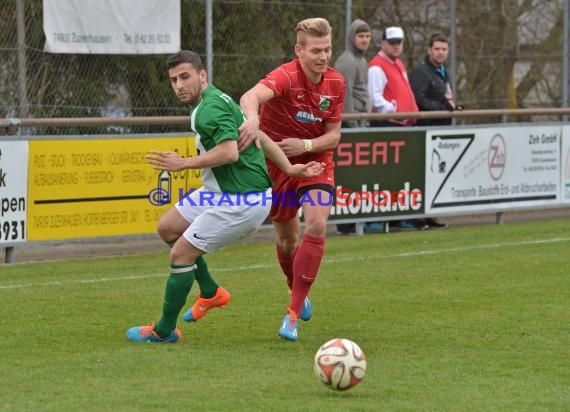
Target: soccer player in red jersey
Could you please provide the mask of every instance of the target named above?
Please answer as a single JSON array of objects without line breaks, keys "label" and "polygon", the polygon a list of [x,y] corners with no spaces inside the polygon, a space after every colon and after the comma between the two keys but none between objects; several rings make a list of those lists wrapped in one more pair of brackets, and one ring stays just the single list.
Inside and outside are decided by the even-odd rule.
[{"label": "soccer player in red jersey", "polygon": [[[268,170],[273,183],[273,194],[277,197],[269,213],[276,230],[277,256],[291,294],[291,301],[278,333],[282,338],[295,341],[298,333],[298,319],[307,320],[311,317],[311,304],[307,297],[318,272],[324,253],[326,228],[335,189],[333,155],[332,151],[340,140],[341,116],[344,103],[345,83],[343,76],[329,66],[332,53],[332,28],[325,18],[311,18],[299,22],[296,27],[295,59],[276,68],[241,97],[240,104],[246,116],[246,120],[240,128],[239,150],[243,150],[253,142],[258,142],[259,129],[263,131],[280,146],[292,163],[307,162],[313,160],[325,163],[325,172],[317,178],[290,178],[279,170],[272,162],[268,161]],[[298,212],[301,207],[305,222],[304,239],[300,242],[300,224]],[[291,194],[296,194],[296,202],[291,202]]]}]

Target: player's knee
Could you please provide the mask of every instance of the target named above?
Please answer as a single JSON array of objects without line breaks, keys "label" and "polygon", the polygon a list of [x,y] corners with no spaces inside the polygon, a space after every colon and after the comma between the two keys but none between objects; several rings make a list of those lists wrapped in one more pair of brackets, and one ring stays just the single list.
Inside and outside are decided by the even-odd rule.
[{"label": "player's knee", "polygon": [[286,254],[290,254],[294,252],[296,245],[297,247],[298,239],[296,238],[282,238],[277,240],[277,246],[280,250]]},{"label": "player's knee", "polygon": [[157,231],[158,233],[164,241],[168,243],[174,239],[177,239],[182,234],[176,233],[176,232],[172,226],[166,219],[165,219],[160,218],[157,224]]},{"label": "player's knee", "polygon": [[305,223],[305,233],[315,237],[324,237],[326,233],[326,229],[327,225],[326,219],[314,219]]},{"label": "player's knee", "polygon": [[162,217],[158,219],[157,226],[157,231],[160,236],[164,239],[164,235],[167,234],[168,229],[168,225],[166,221]]},{"label": "player's knee", "polygon": [[184,252],[183,248],[179,247],[175,244],[170,251],[170,261],[172,264],[183,265],[189,265],[195,263],[195,257],[188,254]]}]

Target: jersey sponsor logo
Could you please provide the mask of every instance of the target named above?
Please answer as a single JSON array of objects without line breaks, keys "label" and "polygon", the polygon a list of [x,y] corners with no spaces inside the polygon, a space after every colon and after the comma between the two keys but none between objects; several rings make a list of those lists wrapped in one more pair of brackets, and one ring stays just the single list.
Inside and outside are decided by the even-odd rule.
[{"label": "jersey sponsor logo", "polygon": [[323,111],[327,109],[330,105],[330,96],[320,96],[319,105],[320,109]]},{"label": "jersey sponsor logo", "polygon": [[315,116],[311,113],[304,111],[301,110],[296,113],[295,117],[296,121],[304,123],[320,123],[324,120],[323,119]]}]

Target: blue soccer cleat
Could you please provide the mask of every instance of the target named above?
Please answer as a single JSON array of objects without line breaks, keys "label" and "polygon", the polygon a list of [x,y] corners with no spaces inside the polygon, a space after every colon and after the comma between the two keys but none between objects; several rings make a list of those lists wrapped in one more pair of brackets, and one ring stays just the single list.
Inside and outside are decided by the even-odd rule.
[{"label": "blue soccer cleat", "polygon": [[312,305],[307,296],[303,302],[303,306],[301,310],[300,317],[301,320],[306,321],[310,320],[312,315]]},{"label": "blue soccer cleat", "polygon": [[282,324],[277,334],[284,339],[292,341],[296,341],[298,334],[298,327],[299,321],[295,313],[289,309],[287,314],[283,318]]},{"label": "blue soccer cleat", "polygon": [[133,327],[127,330],[127,337],[131,342],[140,343],[177,343],[182,340],[182,335],[179,329],[175,328],[167,337],[161,338],[154,330],[155,323],[154,322],[149,325]]}]

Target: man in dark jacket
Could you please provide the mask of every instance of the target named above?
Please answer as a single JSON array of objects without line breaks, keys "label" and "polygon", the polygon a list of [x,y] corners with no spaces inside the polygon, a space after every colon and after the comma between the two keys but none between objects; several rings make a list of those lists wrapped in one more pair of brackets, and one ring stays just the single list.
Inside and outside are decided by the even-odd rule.
[{"label": "man in dark jacket", "polygon": [[[458,108],[454,101],[451,86],[451,79],[447,70],[444,65],[449,53],[448,40],[442,33],[436,33],[431,35],[429,41],[428,54],[423,61],[416,65],[413,69],[410,76],[410,83],[415,96],[416,102],[420,111],[438,111],[447,110],[452,111]],[[452,125],[452,118],[444,118],[440,119],[420,119],[416,124],[425,126]],[[437,228],[446,227],[445,223],[440,222],[433,218],[427,218],[419,221],[429,227]]]},{"label": "man in dark jacket", "polygon": [[[452,82],[447,69],[444,65],[449,53],[448,40],[445,36],[440,33],[431,34],[429,41],[428,55],[418,64],[413,69],[410,76],[410,83],[415,96],[416,102],[420,111],[440,111],[445,110],[452,111],[457,109],[456,105],[454,101],[451,86]],[[453,122],[451,118],[444,118],[442,119],[426,119],[417,121],[417,125],[449,125]]]}]

